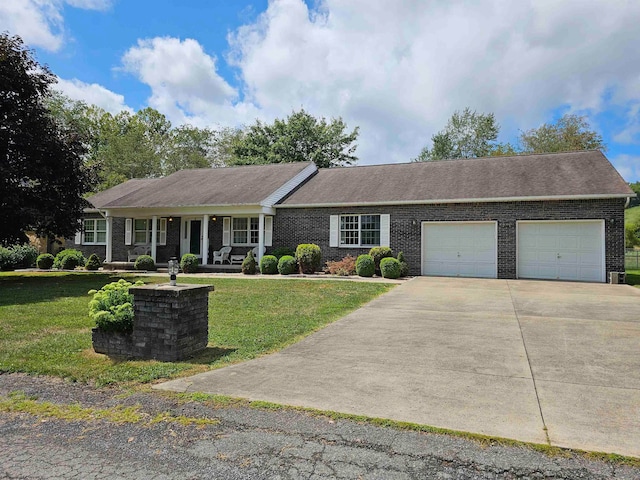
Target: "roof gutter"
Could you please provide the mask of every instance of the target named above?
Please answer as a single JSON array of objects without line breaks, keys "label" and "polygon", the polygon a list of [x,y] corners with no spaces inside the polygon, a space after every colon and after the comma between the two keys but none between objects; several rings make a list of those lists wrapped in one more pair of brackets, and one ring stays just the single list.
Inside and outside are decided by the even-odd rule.
[{"label": "roof gutter", "polygon": [[628,202],[633,195],[629,194],[593,194],[589,195],[544,196],[514,197],[475,198],[461,199],[440,199],[418,200],[381,201],[365,202],[338,202],[324,203],[302,204],[281,204],[275,205],[275,208],[314,208],[372,206],[399,205],[449,204],[456,203],[487,203],[510,202],[554,201],[563,200],[590,200],[620,198],[626,198]]}]

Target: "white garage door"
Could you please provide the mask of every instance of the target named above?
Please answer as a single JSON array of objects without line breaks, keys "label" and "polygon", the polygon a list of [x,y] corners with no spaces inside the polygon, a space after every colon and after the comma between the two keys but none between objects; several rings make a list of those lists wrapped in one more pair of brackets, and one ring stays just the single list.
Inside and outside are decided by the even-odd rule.
[{"label": "white garage door", "polygon": [[456,222],[454,223],[423,223],[422,242],[422,274],[440,276],[483,277],[497,278],[496,222]]},{"label": "white garage door", "polygon": [[605,282],[603,225],[603,221],[555,221],[553,222],[518,222],[518,278],[554,279],[580,281]]}]

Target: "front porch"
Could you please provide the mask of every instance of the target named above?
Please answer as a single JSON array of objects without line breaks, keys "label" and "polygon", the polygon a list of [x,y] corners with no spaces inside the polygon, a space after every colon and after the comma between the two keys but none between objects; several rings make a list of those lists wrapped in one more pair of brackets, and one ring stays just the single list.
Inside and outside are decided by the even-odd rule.
[{"label": "front porch", "polygon": [[[203,273],[241,273],[241,264],[222,264],[224,265],[216,264],[198,265],[198,272]],[[109,271],[121,270],[130,271],[136,271],[134,267],[134,262],[112,261],[112,262],[103,262],[103,269]],[[168,267],[168,263],[158,263],[156,266],[158,272],[166,272]]]}]

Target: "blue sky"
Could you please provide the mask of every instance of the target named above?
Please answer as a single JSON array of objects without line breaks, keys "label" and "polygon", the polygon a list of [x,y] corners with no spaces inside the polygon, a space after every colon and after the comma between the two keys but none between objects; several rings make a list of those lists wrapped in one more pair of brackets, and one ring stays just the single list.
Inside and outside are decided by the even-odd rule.
[{"label": "blue sky", "polygon": [[135,111],[148,105],[159,110],[173,122],[215,127],[251,124],[257,117],[268,122],[302,107],[316,116],[342,117],[350,127],[360,126],[357,154],[361,164],[405,162],[416,155],[444,125],[453,112],[468,107],[484,113],[493,112],[502,127],[500,141],[514,141],[519,132],[556,119],[565,112],[587,115],[592,126],[602,134],[608,146],[607,156],[627,181],[640,181],[640,17],[640,2],[617,0],[515,2],[495,0],[463,1],[385,0],[271,0],[187,0],[16,0],[0,3],[0,29],[21,36],[60,79],[58,88],[69,96],[96,104],[112,112],[124,109]]}]

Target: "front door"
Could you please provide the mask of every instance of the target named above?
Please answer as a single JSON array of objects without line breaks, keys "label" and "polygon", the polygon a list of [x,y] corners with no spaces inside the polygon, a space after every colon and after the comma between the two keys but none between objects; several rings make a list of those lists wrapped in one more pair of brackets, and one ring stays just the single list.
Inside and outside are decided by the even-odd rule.
[{"label": "front door", "polygon": [[190,223],[189,251],[191,253],[201,257],[201,220],[191,220]]}]

